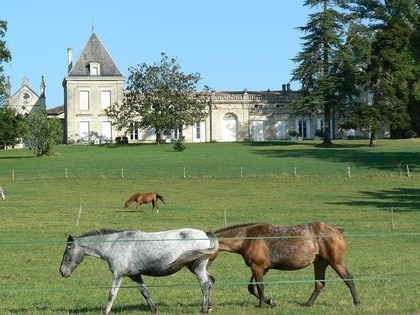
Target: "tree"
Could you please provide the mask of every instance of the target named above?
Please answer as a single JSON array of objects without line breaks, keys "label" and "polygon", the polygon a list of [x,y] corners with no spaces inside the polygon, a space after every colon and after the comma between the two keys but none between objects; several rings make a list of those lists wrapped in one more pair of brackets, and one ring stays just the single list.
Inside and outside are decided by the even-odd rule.
[{"label": "tree", "polygon": [[53,147],[61,142],[63,136],[63,132],[61,124],[58,118],[48,118],[47,114],[45,109],[39,109],[33,112],[32,112],[26,117],[27,129],[25,134],[24,139],[29,146],[31,150],[33,150],[34,155],[39,157],[42,156],[49,155],[52,153]]},{"label": "tree", "polygon": [[12,109],[8,108],[0,107],[0,146],[4,148],[8,146],[12,147],[19,143],[20,139],[23,137],[25,129],[24,126],[24,119],[22,115],[17,113]]},{"label": "tree", "polygon": [[154,128],[156,136],[156,142],[159,143],[162,134],[168,134],[173,130],[179,130],[185,125],[191,125],[204,119],[207,115],[206,109],[210,106],[206,95],[209,90],[207,86],[203,92],[196,92],[196,85],[201,79],[201,75],[198,73],[187,74],[182,72],[176,58],[169,59],[165,53],[161,53],[161,60],[159,64],[148,65],[144,63],[135,68],[130,66],[127,88],[128,92],[122,104],[112,104],[106,111],[107,115],[111,118],[119,130],[125,129],[130,132],[138,128],[142,128],[147,129]]},{"label": "tree", "polygon": [[6,48],[6,43],[3,39],[7,31],[7,22],[5,21],[0,20],[0,106],[4,107],[5,99],[7,98],[5,86],[5,78],[3,74],[4,70],[3,65],[1,65],[5,62],[7,63],[11,61],[12,57],[10,51]]},{"label": "tree", "polygon": [[356,88],[357,72],[357,67],[354,60],[351,45],[345,45],[345,25],[347,16],[334,8],[345,7],[345,1],[335,0],[306,0],[303,6],[316,7],[322,7],[320,11],[310,14],[307,25],[297,28],[306,35],[301,37],[303,50],[292,60],[299,65],[292,71],[292,80],[301,82],[301,94],[292,103],[293,114],[300,116],[309,116],[319,112],[324,112],[323,145],[332,145],[331,124],[335,111],[343,111],[343,105],[353,101],[358,92]]},{"label": "tree", "polygon": [[418,91],[420,66],[418,56],[418,43],[414,40],[419,32],[419,6],[415,0],[389,0],[385,1],[369,0],[357,0],[352,2],[352,10],[356,12],[360,21],[368,21],[372,36],[370,56],[366,69],[368,88],[372,93],[373,99],[371,104],[360,104],[354,111],[350,121],[359,127],[369,128],[370,132],[370,146],[375,146],[377,133],[380,126],[387,123],[394,128],[403,128],[409,125],[408,105],[411,100],[416,100],[415,96]]}]

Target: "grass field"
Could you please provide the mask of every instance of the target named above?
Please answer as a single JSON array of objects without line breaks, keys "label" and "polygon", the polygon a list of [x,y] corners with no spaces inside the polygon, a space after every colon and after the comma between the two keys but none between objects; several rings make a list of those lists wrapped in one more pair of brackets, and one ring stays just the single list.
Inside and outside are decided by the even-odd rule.
[{"label": "grass field", "polygon": [[[106,262],[87,257],[69,279],[63,279],[58,273],[67,233],[75,235],[97,228],[106,227],[118,229],[134,228],[149,231],[188,227],[211,230],[238,223],[267,221],[280,226],[315,221],[321,221],[344,227],[347,243],[346,264],[354,276],[362,304],[354,308],[348,289],[329,267],[327,274],[327,286],[311,309],[303,306],[313,289],[313,267],[291,272],[271,270],[265,277],[266,294],[277,301],[277,308],[256,309],[257,300],[247,292],[246,286],[251,274],[240,256],[222,252],[209,270],[217,278],[213,291],[214,314],[420,314],[420,256],[419,252],[420,230],[420,139],[378,141],[378,148],[369,148],[366,141],[336,141],[333,148],[323,148],[313,141],[293,142],[187,144],[186,151],[174,152],[171,144],[112,146],[62,146],[50,157],[34,158],[29,150],[0,150],[0,185],[5,188],[7,200],[0,200],[0,314],[99,314],[105,305],[111,278]],[[161,278],[145,278],[160,314],[200,314],[201,294],[196,278],[186,269],[172,276]],[[113,314],[148,314],[147,304],[127,278],[113,306]],[[145,205],[147,212],[135,212],[135,207],[123,209],[124,200],[137,191],[157,191],[166,198],[168,204],[162,205],[158,214],[150,213],[151,205]]]}]

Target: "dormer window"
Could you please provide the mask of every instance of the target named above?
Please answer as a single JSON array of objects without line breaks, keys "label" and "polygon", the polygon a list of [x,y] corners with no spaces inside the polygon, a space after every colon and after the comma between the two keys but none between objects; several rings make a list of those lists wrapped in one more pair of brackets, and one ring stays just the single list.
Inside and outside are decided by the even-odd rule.
[{"label": "dormer window", "polygon": [[91,75],[100,75],[101,73],[101,64],[97,62],[92,62],[89,64],[90,74]]}]

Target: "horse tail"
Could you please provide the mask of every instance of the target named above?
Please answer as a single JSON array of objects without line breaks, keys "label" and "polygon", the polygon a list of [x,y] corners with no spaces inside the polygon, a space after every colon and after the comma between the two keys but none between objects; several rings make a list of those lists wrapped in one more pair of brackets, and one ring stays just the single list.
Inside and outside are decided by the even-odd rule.
[{"label": "horse tail", "polygon": [[218,240],[216,236],[213,232],[205,232],[210,241],[210,246],[205,249],[193,250],[187,251],[170,264],[170,267],[176,269],[181,269],[183,266],[191,264],[191,263],[195,265],[203,261],[207,260],[218,251]]},{"label": "horse tail", "polygon": [[158,194],[156,194],[156,196],[160,201],[161,199],[162,203],[164,203],[165,205],[166,201],[165,198],[162,196]]}]

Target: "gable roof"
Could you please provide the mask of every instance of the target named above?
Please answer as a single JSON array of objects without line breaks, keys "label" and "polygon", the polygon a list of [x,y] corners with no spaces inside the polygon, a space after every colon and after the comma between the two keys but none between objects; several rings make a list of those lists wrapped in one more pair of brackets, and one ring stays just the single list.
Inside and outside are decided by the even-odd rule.
[{"label": "gable roof", "polygon": [[68,76],[89,76],[90,74],[88,66],[92,62],[97,62],[101,64],[101,76],[123,76],[119,70],[114,62],[106,50],[98,37],[94,31],[92,34],[73,68],[69,72]]}]

